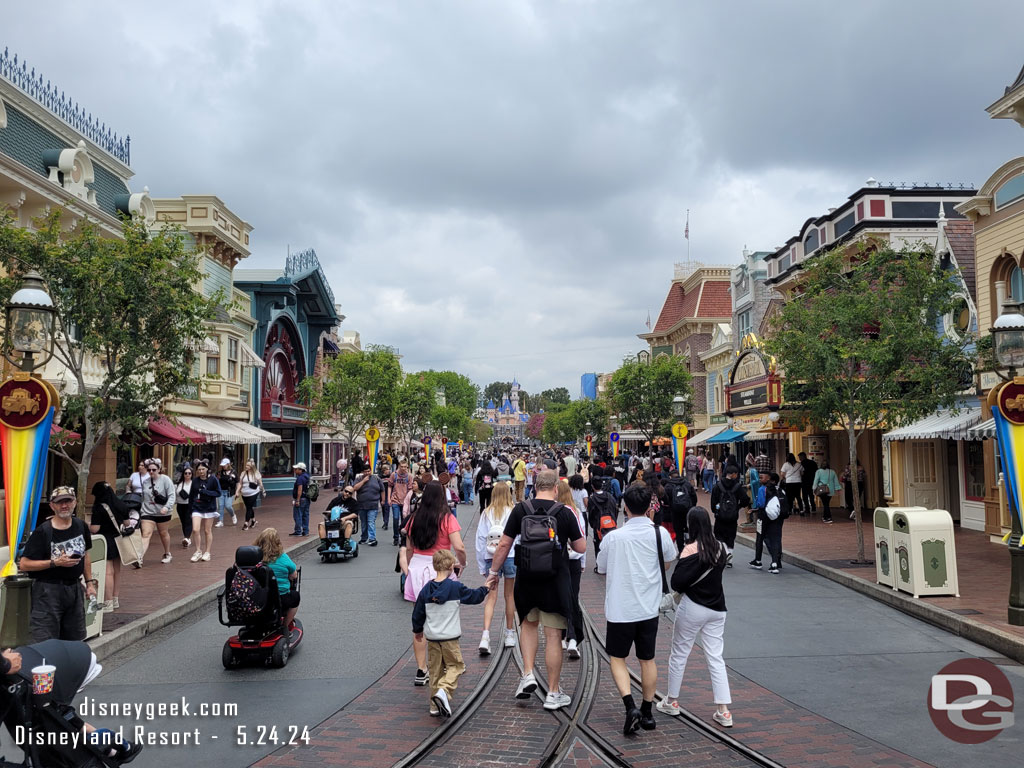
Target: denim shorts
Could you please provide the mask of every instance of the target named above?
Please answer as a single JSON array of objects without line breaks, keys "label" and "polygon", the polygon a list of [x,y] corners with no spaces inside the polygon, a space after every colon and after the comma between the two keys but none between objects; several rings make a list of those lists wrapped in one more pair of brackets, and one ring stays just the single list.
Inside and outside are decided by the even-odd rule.
[{"label": "denim shorts", "polygon": [[[516,568],[512,557],[507,557],[500,572],[500,575],[506,578],[516,578]],[[490,557],[485,560],[488,571],[492,570],[492,565],[493,561]]]}]

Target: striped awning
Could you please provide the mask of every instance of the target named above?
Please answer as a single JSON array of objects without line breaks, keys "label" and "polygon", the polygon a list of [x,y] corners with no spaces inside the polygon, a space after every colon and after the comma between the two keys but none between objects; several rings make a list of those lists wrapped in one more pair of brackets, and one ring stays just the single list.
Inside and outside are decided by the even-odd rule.
[{"label": "striped awning", "polygon": [[957,412],[944,409],[908,425],[891,431],[883,435],[883,441],[906,440],[941,439],[959,440],[968,439],[968,431],[981,421],[981,407],[966,405],[959,408]]},{"label": "striped awning", "polygon": [[209,442],[228,444],[252,444],[281,442],[281,436],[256,427],[240,420],[213,418],[204,418],[180,415],[176,417],[178,423],[205,436]]},{"label": "striped awning", "polygon": [[996,430],[994,419],[989,419],[967,430],[965,439],[972,440],[997,439]]},{"label": "striped awning", "polygon": [[253,367],[261,369],[265,367],[265,363],[246,342],[240,341],[241,363],[242,367]]},{"label": "striped awning", "polygon": [[714,425],[704,430],[697,434],[691,439],[687,439],[687,447],[697,446],[705,444],[711,438],[722,432],[727,428],[727,424]]}]

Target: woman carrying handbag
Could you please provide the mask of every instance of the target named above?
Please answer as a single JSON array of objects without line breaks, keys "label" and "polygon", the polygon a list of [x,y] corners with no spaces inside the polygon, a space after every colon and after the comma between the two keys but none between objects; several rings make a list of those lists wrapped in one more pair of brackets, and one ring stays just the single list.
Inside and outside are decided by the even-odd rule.
[{"label": "woman carrying handbag", "polygon": [[822,522],[828,524],[833,523],[830,505],[831,497],[840,491],[841,486],[835,470],[831,469],[827,461],[823,461],[813,477],[812,486],[814,495],[821,500],[823,507]]},{"label": "woman carrying handbag", "polygon": [[256,527],[255,509],[260,499],[265,498],[266,494],[261,473],[257,470],[255,460],[249,459],[246,463],[244,471],[238,481],[235,498],[241,497],[245,507],[245,520],[243,524],[243,530]]},{"label": "woman carrying handbag", "polygon": [[92,489],[92,494],[95,499],[90,523],[90,532],[94,535],[103,535],[107,544],[106,577],[105,581],[104,610],[111,611],[119,608],[119,590],[122,564],[133,565],[142,561],[140,536],[133,535],[138,529],[139,520],[138,513],[128,509],[106,482],[96,482]]}]

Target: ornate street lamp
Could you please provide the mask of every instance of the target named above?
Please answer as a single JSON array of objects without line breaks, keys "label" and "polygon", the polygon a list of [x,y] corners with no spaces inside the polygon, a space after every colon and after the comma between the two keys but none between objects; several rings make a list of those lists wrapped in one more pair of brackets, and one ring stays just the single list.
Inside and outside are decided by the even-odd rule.
[{"label": "ornate street lamp", "polygon": [[[997,411],[1011,435],[1024,428],[1016,411],[1011,410],[1013,402],[1004,410],[1003,399],[1017,401],[1024,390],[1024,379],[1017,378],[1017,369],[1024,366],[1024,317],[1021,313],[1021,305],[1008,300],[1003,304],[1001,313],[991,328],[995,356],[999,366],[1009,370],[1009,380],[1001,384],[989,394],[989,403],[995,416]],[[1008,544],[1011,557],[1011,579],[1008,612],[1008,624],[1024,627],[1024,551],[1021,547],[1022,530],[1021,515],[1024,510],[1018,509],[1019,501],[1013,493],[1009,494],[1011,506],[1011,532]],[[998,440],[998,448],[1004,474],[1008,477],[1024,478],[1024,456],[1017,455],[1012,437],[1009,441]]]},{"label": "ornate street lamp", "polygon": [[[53,356],[55,342],[53,331],[55,312],[52,300],[47,292],[41,276],[31,269],[24,276],[22,285],[12,296],[6,310],[5,350],[21,353],[21,360],[7,358],[23,371],[30,373],[36,368],[43,367]],[[43,355],[38,361],[36,355]]]},{"label": "ornate street lamp", "polygon": [[686,399],[681,395],[677,395],[673,398],[672,405],[672,412],[677,421],[680,421],[684,418],[686,409]]}]

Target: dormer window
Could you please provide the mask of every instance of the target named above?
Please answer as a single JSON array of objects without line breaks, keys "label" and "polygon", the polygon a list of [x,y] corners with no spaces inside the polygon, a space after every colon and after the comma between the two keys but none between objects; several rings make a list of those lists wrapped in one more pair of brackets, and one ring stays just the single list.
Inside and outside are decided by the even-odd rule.
[{"label": "dormer window", "polygon": [[49,181],[61,186],[69,193],[93,205],[97,205],[96,193],[86,185],[94,182],[93,164],[88,154],[84,140],[80,140],[76,147],[68,149],[44,151],[43,159],[49,171]]},{"label": "dormer window", "polygon": [[994,200],[996,209],[1003,207],[1024,198],[1024,173],[1011,179],[1002,185],[994,194]]},{"label": "dormer window", "polygon": [[803,245],[804,255],[806,256],[811,254],[818,248],[820,243],[818,230],[815,228],[810,231],[804,240]]}]

